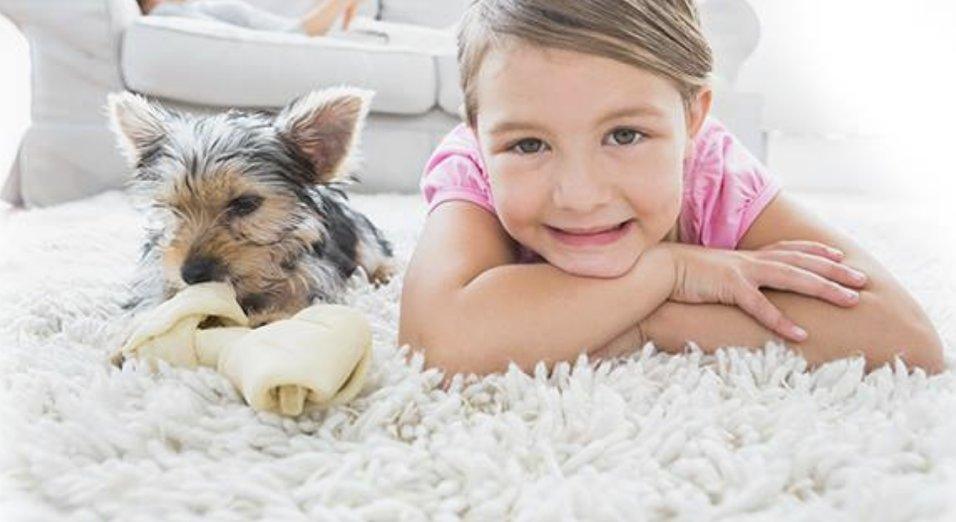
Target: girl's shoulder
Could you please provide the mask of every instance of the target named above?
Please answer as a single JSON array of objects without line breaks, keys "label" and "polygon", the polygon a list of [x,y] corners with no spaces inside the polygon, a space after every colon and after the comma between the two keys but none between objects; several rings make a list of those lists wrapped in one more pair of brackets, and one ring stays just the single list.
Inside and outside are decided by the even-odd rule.
[{"label": "girl's shoulder", "polygon": [[766,166],[749,151],[717,117],[708,116],[695,137],[692,156],[684,160],[683,206],[679,221],[680,235],[683,242],[718,248],[735,248],[754,220],[779,191],[781,187],[778,179],[770,173]]},{"label": "girl's shoulder", "polygon": [[429,213],[442,202],[450,200],[461,200],[470,201],[495,214],[488,175],[480,155],[477,140],[470,128],[462,123],[457,126],[443,138],[427,160],[419,185]]}]

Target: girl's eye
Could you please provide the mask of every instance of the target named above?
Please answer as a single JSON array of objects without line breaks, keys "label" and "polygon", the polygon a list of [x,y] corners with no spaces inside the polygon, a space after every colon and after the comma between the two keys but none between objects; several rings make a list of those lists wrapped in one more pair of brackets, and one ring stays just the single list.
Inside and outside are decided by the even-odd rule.
[{"label": "girl's eye", "polygon": [[633,129],[627,128],[621,128],[613,131],[609,134],[618,145],[628,145],[635,142],[638,136],[643,134]]},{"label": "girl's eye", "polygon": [[510,148],[510,150],[519,152],[519,154],[534,154],[540,151],[544,145],[540,139],[532,138],[527,138],[518,142]]},{"label": "girl's eye", "polygon": [[243,195],[232,200],[229,204],[229,210],[233,215],[240,216],[244,216],[250,214],[259,208],[263,200],[262,196],[254,195]]}]

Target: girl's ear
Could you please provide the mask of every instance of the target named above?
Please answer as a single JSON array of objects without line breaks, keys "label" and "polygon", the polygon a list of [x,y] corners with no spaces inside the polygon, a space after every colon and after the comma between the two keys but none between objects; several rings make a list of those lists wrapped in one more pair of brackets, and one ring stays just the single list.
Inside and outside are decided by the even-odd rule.
[{"label": "girl's ear", "polygon": [[312,92],[289,103],[276,117],[275,124],[280,135],[295,145],[313,164],[313,178],[311,182],[315,184],[342,180],[350,173],[358,159],[356,152],[364,122],[369,111],[374,91],[364,89],[342,86]]},{"label": "girl's ear", "polygon": [[703,87],[698,93],[690,105],[690,112],[687,119],[688,130],[687,137],[688,135],[687,145],[685,151],[685,157],[689,156],[693,151],[693,141],[703,124],[711,109],[713,93],[711,87]]},{"label": "girl's ear", "polygon": [[116,137],[119,146],[130,166],[136,166],[146,150],[156,145],[165,135],[167,129],[165,124],[170,115],[162,108],[149,102],[142,96],[128,92],[107,94],[107,105],[111,127]]}]

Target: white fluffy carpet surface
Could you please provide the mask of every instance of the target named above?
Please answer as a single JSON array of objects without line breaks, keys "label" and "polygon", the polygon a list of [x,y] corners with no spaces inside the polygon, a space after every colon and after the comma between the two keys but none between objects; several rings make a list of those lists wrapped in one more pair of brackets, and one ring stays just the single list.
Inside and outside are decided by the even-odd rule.
[{"label": "white fluffy carpet surface", "polygon": [[[157,375],[132,362],[120,370],[107,365],[105,338],[142,242],[141,221],[124,194],[116,191],[57,207],[12,213],[0,221],[0,520],[247,520],[798,520],[857,521],[956,520],[956,391],[952,355],[956,342],[956,283],[954,279],[956,226],[921,207],[860,198],[805,195],[802,200],[873,252],[912,292],[925,307],[947,343],[947,372],[931,377],[892,364],[864,375],[862,358],[835,361],[813,371],[784,347],[771,344],[761,350],[728,347],[708,356],[692,347],[683,355],[658,354],[650,344],[627,358],[599,363],[582,358],[528,376],[513,366],[503,374],[457,380],[449,391],[441,391],[438,370],[423,371],[420,355],[408,361],[396,343],[401,277],[376,290],[355,276],[346,301],[365,313],[374,327],[374,360],[362,393],[348,405],[289,419],[252,411],[225,379],[213,371],[164,368]],[[419,195],[355,195],[352,201],[392,238],[401,268],[407,264],[425,215]]]}]

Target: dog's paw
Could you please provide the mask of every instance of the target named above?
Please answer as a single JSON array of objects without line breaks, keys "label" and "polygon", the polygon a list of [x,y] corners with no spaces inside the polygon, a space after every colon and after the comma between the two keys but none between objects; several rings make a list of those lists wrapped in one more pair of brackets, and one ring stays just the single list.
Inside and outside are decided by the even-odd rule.
[{"label": "dog's paw", "polygon": [[131,314],[127,314],[109,325],[109,330],[106,335],[104,343],[109,352],[106,357],[109,363],[117,367],[121,367],[126,358],[123,350],[132,337],[139,317]]},{"label": "dog's paw", "polygon": [[126,359],[125,355],[122,351],[122,347],[115,349],[108,358],[109,363],[117,368],[121,368]]},{"label": "dog's paw", "polygon": [[287,319],[293,316],[294,312],[271,310],[254,313],[249,316],[249,326],[252,328],[257,328],[276,321]]},{"label": "dog's paw", "polygon": [[383,263],[376,267],[368,277],[369,282],[372,283],[375,288],[378,288],[388,283],[396,274],[397,270],[392,263]]},{"label": "dog's paw", "polygon": [[111,350],[107,357],[110,364],[116,367],[121,367],[127,358],[127,357],[123,350],[129,340],[130,334],[127,328],[127,331],[120,335],[114,335],[107,344],[107,347]]}]

